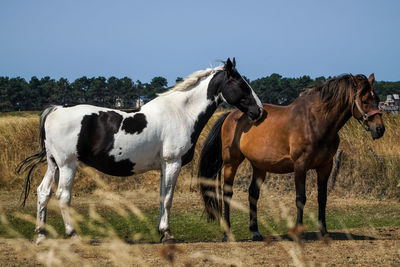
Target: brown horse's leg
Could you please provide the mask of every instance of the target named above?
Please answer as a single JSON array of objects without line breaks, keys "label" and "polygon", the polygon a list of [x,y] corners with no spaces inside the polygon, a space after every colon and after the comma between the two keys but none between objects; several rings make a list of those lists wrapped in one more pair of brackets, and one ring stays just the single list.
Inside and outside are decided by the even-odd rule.
[{"label": "brown horse's leg", "polygon": [[296,223],[296,227],[297,227],[303,224],[303,210],[306,203],[305,181],[306,179],[306,172],[305,168],[301,167],[297,167],[296,169],[295,167],[295,177],[296,197],[297,217]]},{"label": "brown horse's leg", "polygon": [[253,175],[251,184],[249,188],[249,194],[250,216],[250,226],[249,228],[253,235],[252,240],[255,241],[263,241],[263,237],[259,232],[258,228],[257,215],[257,205],[260,193],[260,188],[265,179],[266,171],[257,169],[253,166]]},{"label": "brown horse's leg", "polygon": [[233,192],[233,184],[236,172],[240,162],[238,163],[229,163],[225,165],[224,166],[224,183],[223,187],[224,213],[224,219],[226,224],[224,227],[224,232],[223,236],[222,241],[227,242],[230,238],[230,226],[231,228],[230,219],[230,203],[232,198]]},{"label": "brown horse's leg", "polygon": [[327,199],[327,186],[328,180],[332,167],[332,160],[328,162],[323,166],[317,169],[318,183],[318,206],[319,204],[318,218],[319,226],[322,236],[324,236],[328,234],[326,226],[326,220],[325,216]]}]

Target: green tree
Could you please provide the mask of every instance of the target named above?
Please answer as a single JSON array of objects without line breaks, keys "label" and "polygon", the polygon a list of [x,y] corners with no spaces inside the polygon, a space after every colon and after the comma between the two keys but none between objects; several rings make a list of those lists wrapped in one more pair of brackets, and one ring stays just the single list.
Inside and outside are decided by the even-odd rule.
[{"label": "green tree", "polygon": [[0,77],[0,111],[4,112],[5,111],[10,111],[14,109],[10,99],[9,90],[10,92],[9,85],[9,78],[7,77]]},{"label": "green tree", "polygon": [[167,87],[167,79],[163,77],[154,77],[151,81],[146,87],[146,95],[148,98],[152,98],[156,97],[158,93],[161,93],[165,91]]},{"label": "green tree", "polygon": [[[131,78],[125,77],[120,80],[121,82],[121,87],[120,89],[121,93],[121,97],[122,103],[124,108],[128,108],[133,106],[136,100],[138,93],[137,89],[134,84],[134,83]],[[141,82],[139,81],[138,81],[139,83]]]},{"label": "green tree", "polygon": [[56,91],[52,96],[56,103],[64,105],[72,101],[68,101],[68,97],[71,91],[71,88],[69,83],[67,79],[63,78],[60,78],[58,82],[57,80],[56,87]]},{"label": "green tree", "polygon": [[32,96],[33,94],[27,82],[22,78],[18,77],[16,78],[12,78],[9,80],[8,95],[10,99],[10,101],[13,107],[13,110],[32,110]]},{"label": "green tree", "polygon": [[53,95],[57,90],[57,84],[55,80],[50,78],[48,75],[40,80],[40,84],[38,88],[36,89],[40,90],[36,93],[38,101],[36,102],[35,109],[37,110],[41,110],[47,105],[53,102],[50,100],[55,97]]},{"label": "green tree", "polygon": [[106,102],[107,106],[114,107],[116,107],[117,101],[118,99],[120,104],[121,103],[123,95],[122,88],[122,84],[121,80],[113,76],[107,80],[107,97]]},{"label": "green tree", "polygon": [[88,89],[90,85],[90,80],[85,76],[82,77],[78,79],[77,79],[70,85],[70,89],[65,96],[65,104],[73,104],[84,103],[88,103],[89,101]]}]

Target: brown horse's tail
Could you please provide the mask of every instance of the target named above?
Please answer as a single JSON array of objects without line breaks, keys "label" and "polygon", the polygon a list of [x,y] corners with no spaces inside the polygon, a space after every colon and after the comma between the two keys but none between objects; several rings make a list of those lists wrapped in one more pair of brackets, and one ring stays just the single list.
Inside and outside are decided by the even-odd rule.
[{"label": "brown horse's tail", "polygon": [[45,129],[44,127],[47,116],[57,108],[56,106],[51,106],[42,111],[40,117],[39,140],[40,141],[41,151],[35,154],[30,156],[19,163],[16,170],[17,174],[24,172],[28,172],[27,173],[23,190],[21,193],[21,198],[23,195],[24,199],[20,206],[24,207],[30,191],[31,175],[32,173],[40,163],[45,162],[46,160],[45,138]]},{"label": "brown horse's tail", "polygon": [[222,213],[221,181],[221,170],[223,165],[221,145],[221,131],[222,125],[229,113],[225,113],[218,119],[209,132],[200,155],[198,177],[199,177],[201,193],[205,207],[205,210],[208,216],[209,220],[214,220],[221,217]]}]

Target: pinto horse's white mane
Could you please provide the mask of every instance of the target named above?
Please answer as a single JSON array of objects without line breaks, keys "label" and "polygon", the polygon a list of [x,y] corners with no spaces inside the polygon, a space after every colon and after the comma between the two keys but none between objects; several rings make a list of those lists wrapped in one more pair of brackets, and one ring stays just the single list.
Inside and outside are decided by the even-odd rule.
[{"label": "pinto horse's white mane", "polygon": [[173,88],[166,92],[158,94],[158,96],[164,96],[176,91],[184,91],[193,88],[200,80],[209,76],[212,74],[216,73],[218,71],[223,70],[224,66],[225,65],[223,65],[213,68],[208,68],[204,70],[200,70],[193,73],[188,76],[182,81],[177,83]]}]

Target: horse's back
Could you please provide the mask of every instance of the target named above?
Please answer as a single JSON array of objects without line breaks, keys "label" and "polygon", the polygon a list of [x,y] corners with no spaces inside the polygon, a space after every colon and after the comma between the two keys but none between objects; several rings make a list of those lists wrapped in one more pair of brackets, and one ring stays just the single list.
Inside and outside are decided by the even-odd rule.
[{"label": "horse's back", "polygon": [[57,138],[57,140],[68,138],[77,137],[84,126],[94,126],[95,122],[95,119],[100,117],[100,121],[104,124],[111,124],[113,128],[117,127],[116,122],[121,121],[123,117],[120,111],[89,105],[76,105],[78,106],[67,107],[57,106],[55,110],[47,117],[45,124],[46,137],[50,138],[51,137]]},{"label": "horse's back", "polygon": [[[47,116],[44,126],[46,136],[45,140],[47,151],[51,153],[53,158],[60,164],[74,160],[78,158],[79,151],[93,151],[93,153],[99,153],[104,146],[107,146],[106,142],[113,138],[106,132],[114,133],[118,131],[119,125],[122,120],[122,115],[113,110],[89,105],[76,105],[78,106],[67,107],[57,106],[52,113]],[[95,142],[98,142],[101,138],[101,144],[94,148],[88,146],[93,146]]]}]

